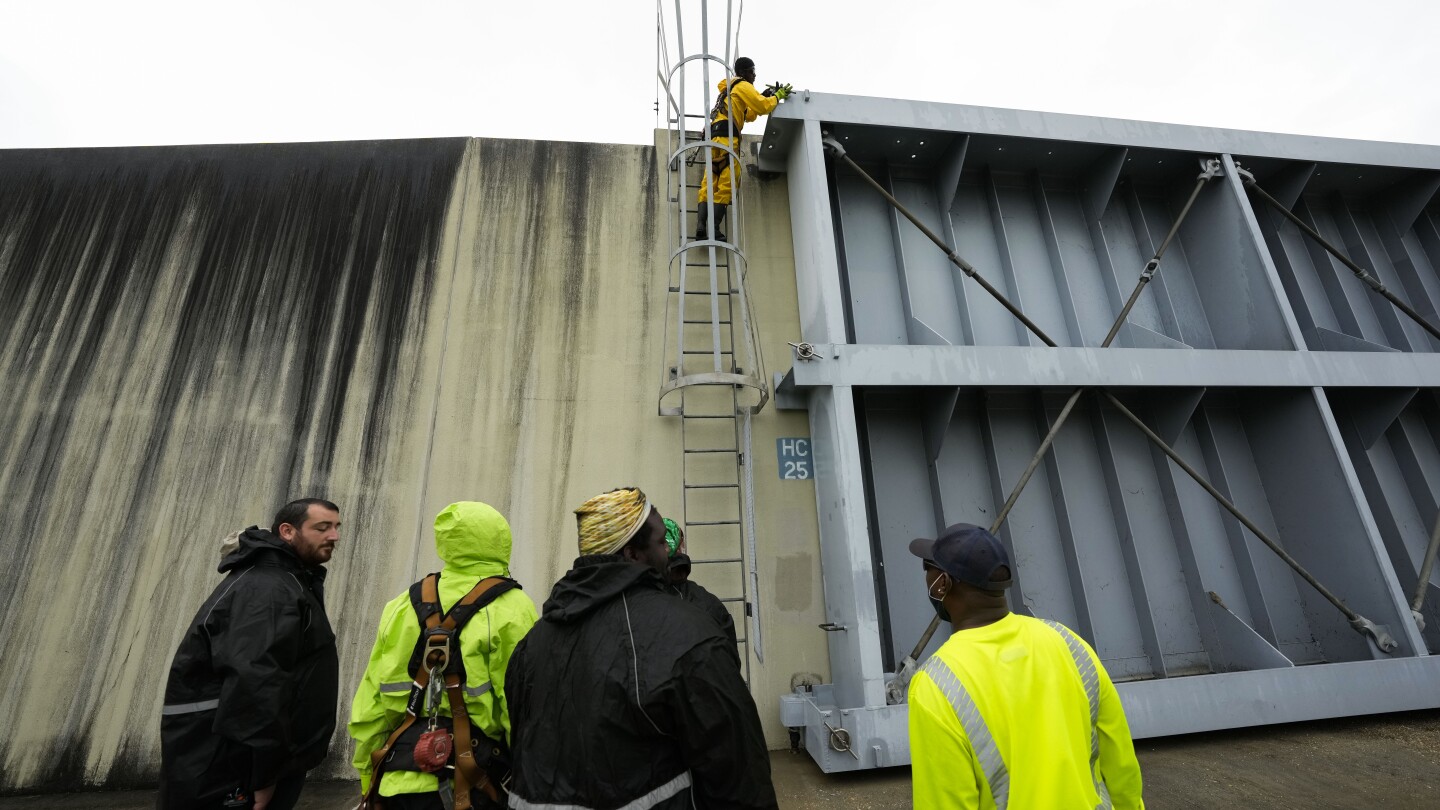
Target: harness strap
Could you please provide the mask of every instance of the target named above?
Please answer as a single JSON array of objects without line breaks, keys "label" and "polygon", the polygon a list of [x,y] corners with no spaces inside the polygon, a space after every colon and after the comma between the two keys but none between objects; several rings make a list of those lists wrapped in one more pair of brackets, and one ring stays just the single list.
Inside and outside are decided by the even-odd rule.
[{"label": "harness strap", "polygon": [[458,676],[452,675],[447,677],[446,688],[450,701],[455,741],[455,810],[471,810],[470,791],[472,787],[478,788],[493,802],[499,802],[499,794],[485,770],[480,767],[474,756],[475,741],[472,737],[468,713]]},{"label": "harness strap", "polygon": [[[404,720],[388,737],[385,744],[371,753],[372,770],[370,788],[362,806],[371,810],[383,810],[383,799],[378,793],[386,762],[398,738],[417,721],[424,694],[430,683],[430,668],[437,665],[449,669],[450,644],[456,634],[458,617],[463,622],[474,613],[470,608],[487,596],[495,587],[511,581],[501,577],[490,577],[480,581],[442,618],[438,593],[439,573],[431,573],[420,582],[421,603],[417,608],[424,625],[420,644],[425,645],[433,638],[444,637],[443,660],[430,660],[442,656],[441,649],[427,649],[416,672]],[[450,704],[456,748],[455,810],[471,810],[470,786],[479,787],[493,801],[498,801],[498,793],[484,772],[474,760],[468,712],[464,704],[463,686],[458,673],[448,673],[444,679]]]},{"label": "harness strap", "polygon": [[[724,126],[726,120],[732,121],[734,125],[734,134],[737,136],[741,134],[745,121],[735,119],[733,105],[725,103],[733,87],[741,83],[749,83],[744,78],[733,77],[727,84],[725,89],[720,92],[710,114],[711,124],[710,137],[723,137],[729,134],[728,127]],[[719,115],[724,115],[726,119],[716,120]],[[717,135],[716,125],[721,125]]]}]

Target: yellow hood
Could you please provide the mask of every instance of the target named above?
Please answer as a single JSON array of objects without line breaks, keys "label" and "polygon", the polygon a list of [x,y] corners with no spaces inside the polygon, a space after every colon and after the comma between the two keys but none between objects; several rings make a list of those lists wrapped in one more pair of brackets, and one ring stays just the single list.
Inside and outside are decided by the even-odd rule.
[{"label": "yellow hood", "polygon": [[458,502],[446,507],[437,517],[434,524],[437,554],[444,563],[445,570],[477,576],[508,576],[512,542],[511,529],[505,518],[491,506],[478,502]]}]

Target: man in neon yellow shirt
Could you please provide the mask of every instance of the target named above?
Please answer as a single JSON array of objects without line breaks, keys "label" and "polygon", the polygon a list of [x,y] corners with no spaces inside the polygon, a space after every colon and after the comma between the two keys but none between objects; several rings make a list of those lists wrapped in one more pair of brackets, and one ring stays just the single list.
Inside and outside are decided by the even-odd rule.
[{"label": "man in neon yellow shirt", "polygon": [[951,525],[936,539],[915,539],[909,550],[923,560],[927,593],[942,621],[950,622],[954,632],[916,675],[908,691],[914,803],[917,808],[949,808],[1062,810],[1068,808],[1143,808],[1141,775],[1120,698],[1097,655],[1077,634],[1058,623],[1009,613],[1004,592],[1013,582],[1009,557],[1002,543],[987,530],[968,524]]}]

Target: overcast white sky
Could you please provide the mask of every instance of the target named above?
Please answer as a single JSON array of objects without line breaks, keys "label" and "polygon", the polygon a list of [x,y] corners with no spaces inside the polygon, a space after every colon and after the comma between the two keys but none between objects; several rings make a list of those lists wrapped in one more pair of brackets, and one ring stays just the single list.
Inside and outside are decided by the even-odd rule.
[{"label": "overcast white sky", "polygon": [[[656,6],[653,0],[476,0],[206,3],[158,1],[0,0],[0,147],[27,147],[353,139],[462,135],[649,144],[656,121]],[[939,1],[748,0],[744,5],[740,50],[757,60],[761,85],[777,79],[817,91],[893,97],[1328,136],[1440,144],[1439,2],[1433,0],[1305,1],[1041,0]]]}]

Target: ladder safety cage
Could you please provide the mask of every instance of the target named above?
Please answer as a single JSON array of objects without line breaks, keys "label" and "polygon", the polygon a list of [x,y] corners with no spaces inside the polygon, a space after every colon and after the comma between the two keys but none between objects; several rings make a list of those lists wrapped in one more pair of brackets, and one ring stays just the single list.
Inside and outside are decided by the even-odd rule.
[{"label": "ladder safety cage", "polygon": [[[663,183],[668,239],[664,348],[658,395],[658,414],[681,419],[681,520],[696,579],[730,609],[733,604],[745,680],[750,683],[751,652],[763,664],[750,471],[750,417],[762,410],[770,396],[756,325],[749,306],[743,199],[735,182],[724,239],[718,231],[714,206],[698,202],[701,189],[716,189],[719,165],[738,175],[744,167],[741,137],[727,115],[726,144],[714,139],[709,126],[718,81],[729,77],[737,55],[740,5],[732,1],[661,0],[657,3],[658,115],[663,113],[665,134]],[[723,41],[711,40],[723,28]]]}]

